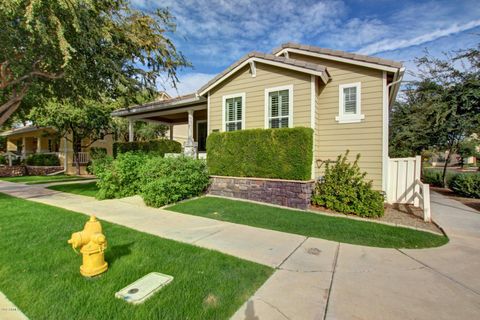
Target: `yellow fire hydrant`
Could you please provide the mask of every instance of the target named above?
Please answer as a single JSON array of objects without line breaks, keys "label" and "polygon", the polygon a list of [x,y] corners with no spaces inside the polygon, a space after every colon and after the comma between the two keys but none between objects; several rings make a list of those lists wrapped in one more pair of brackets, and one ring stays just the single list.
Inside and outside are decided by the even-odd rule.
[{"label": "yellow fire hydrant", "polygon": [[100,274],[104,272],[108,269],[108,264],[104,259],[104,252],[107,246],[106,238],[102,231],[102,227],[99,221],[92,215],[82,231],[76,232],[72,234],[71,239],[67,241],[77,253],[76,248],[79,248],[83,256],[83,263],[80,267],[80,273],[86,277],[92,277]]}]

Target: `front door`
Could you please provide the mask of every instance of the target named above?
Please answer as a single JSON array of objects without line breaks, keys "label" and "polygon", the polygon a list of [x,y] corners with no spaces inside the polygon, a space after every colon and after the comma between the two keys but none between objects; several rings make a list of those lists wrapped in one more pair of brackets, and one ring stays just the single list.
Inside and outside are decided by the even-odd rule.
[{"label": "front door", "polygon": [[207,124],[206,120],[202,120],[204,121],[198,121],[197,124],[197,131],[198,151],[200,152],[205,152],[206,150],[207,129]]}]

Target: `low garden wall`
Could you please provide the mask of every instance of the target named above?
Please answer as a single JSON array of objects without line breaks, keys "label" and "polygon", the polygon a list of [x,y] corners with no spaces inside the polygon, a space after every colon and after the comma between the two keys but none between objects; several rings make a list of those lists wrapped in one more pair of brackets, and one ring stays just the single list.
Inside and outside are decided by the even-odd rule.
[{"label": "low garden wall", "polygon": [[27,174],[26,169],[26,167],[21,165],[17,165],[19,166],[0,166],[0,177],[8,177],[23,176]]},{"label": "low garden wall", "polygon": [[31,166],[19,165],[17,166],[0,166],[0,177],[7,177],[24,176],[31,175],[29,176],[38,175],[46,175],[54,173],[63,170],[63,166]]},{"label": "low garden wall", "polygon": [[208,190],[208,194],[229,197],[244,199],[279,205],[300,209],[307,209],[310,205],[312,193],[315,185],[314,181],[303,181],[257,178],[237,177],[211,176],[211,184]]},{"label": "low garden wall", "polygon": [[26,166],[26,168],[27,174],[32,176],[39,175],[46,175],[61,171],[64,169],[63,166]]}]

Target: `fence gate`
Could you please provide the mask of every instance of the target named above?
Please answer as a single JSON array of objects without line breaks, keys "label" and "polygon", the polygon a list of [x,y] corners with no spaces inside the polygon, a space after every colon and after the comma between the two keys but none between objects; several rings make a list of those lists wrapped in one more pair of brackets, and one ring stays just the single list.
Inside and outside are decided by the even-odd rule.
[{"label": "fence gate", "polygon": [[390,203],[399,203],[414,204],[415,195],[415,186],[418,179],[419,181],[421,174],[421,156],[406,158],[390,158],[388,168],[388,178],[387,201]]}]

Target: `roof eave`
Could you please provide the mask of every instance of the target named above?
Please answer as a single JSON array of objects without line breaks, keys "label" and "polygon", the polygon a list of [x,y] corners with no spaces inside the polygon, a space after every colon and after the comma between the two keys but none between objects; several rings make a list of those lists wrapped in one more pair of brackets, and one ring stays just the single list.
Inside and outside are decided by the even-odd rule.
[{"label": "roof eave", "polygon": [[257,57],[250,57],[221,77],[214,82],[205,87],[200,88],[197,95],[203,96],[206,94],[219,84],[242,68],[248,64],[253,61],[266,64],[280,67],[319,76],[325,84],[329,81],[330,77],[327,70],[320,71],[293,65],[287,63],[265,59]]},{"label": "roof eave", "polygon": [[192,98],[181,100],[175,101],[171,103],[165,103],[165,101],[161,101],[150,104],[146,106],[139,105],[129,108],[122,109],[118,110],[112,112],[111,115],[115,117],[126,117],[134,115],[153,112],[157,111],[173,109],[183,107],[190,105],[200,104],[207,101],[205,98],[196,96]]},{"label": "roof eave", "polygon": [[279,56],[283,55],[286,52],[290,52],[302,54],[336,61],[357,65],[380,70],[394,73],[398,72],[401,67],[394,67],[372,62],[361,61],[346,57],[340,57],[323,53],[319,53],[301,49],[294,48],[290,48],[286,47],[274,53],[274,55]]}]

